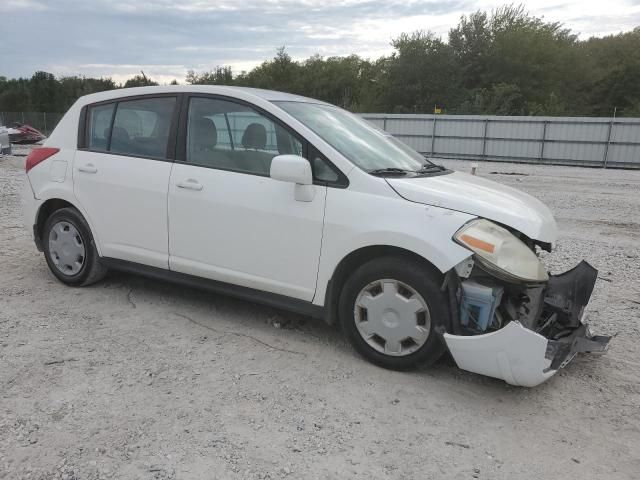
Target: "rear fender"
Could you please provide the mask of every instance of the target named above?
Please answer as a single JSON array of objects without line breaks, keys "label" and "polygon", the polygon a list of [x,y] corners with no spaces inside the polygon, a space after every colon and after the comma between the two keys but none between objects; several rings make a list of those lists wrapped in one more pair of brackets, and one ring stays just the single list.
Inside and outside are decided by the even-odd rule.
[{"label": "rear fender", "polygon": [[94,244],[95,244],[99,255],[101,255],[101,246],[100,239],[93,233],[96,231],[90,217],[78,201],[73,192],[65,188],[60,188],[52,185],[48,188],[40,192],[41,197],[37,199],[37,207],[33,219],[32,230],[35,226],[39,219],[43,205],[49,200],[55,199],[59,199],[69,203],[80,212],[89,225],[93,236]]}]

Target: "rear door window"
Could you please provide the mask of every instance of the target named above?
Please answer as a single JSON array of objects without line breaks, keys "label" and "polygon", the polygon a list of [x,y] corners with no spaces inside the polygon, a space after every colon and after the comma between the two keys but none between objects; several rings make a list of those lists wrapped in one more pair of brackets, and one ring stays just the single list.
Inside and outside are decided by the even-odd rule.
[{"label": "rear door window", "polygon": [[176,97],[159,97],[153,98],[118,102],[109,144],[108,151],[125,155],[160,158],[167,158],[167,148],[173,115],[176,103]]}]

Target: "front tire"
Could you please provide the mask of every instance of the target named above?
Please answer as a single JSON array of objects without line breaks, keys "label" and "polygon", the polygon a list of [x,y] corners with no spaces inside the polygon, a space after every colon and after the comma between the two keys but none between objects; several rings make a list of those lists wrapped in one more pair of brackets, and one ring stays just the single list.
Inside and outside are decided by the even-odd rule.
[{"label": "front tire", "polygon": [[358,268],[345,282],[339,302],[339,316],[342,329],[353,347],[368,360],[382,367],[397,370],[404,370],[420,365],[431,364],[440,358],[445,349],[434,328],[439,325],[447,325],[449,312],[446,294],[440,290],[441,277],[410,258],[388,256],[369,261]]},{"label": "front tire", "polygon": [[64,208],[55,211],[46,221],[42,232],[42,244],[46,261],[52,273],[62,282],[71,286],[85,286],[97,282],[105,276],[107,269],[101,263],[89,226],[81,214],[75,208]]}]

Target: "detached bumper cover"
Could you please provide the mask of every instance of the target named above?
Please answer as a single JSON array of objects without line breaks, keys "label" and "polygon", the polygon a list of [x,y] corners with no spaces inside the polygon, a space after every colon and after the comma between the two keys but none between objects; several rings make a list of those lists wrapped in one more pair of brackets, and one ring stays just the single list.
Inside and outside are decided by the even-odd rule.
[{"label": "detached bumper cover", "polygon": [[542,383],[556,372],[550,369],[551,361],[545,357],[548,340],[535,332],[527,329],[517,322],[511,322],[500,330],[486,334],[473,336],[457,336],[448,334],[444,335],[447,346],[458,367],[464,370],[501,379],[512,385],[532,387]]},{"label": "detached bumper cover", "polygon": [[608,336],[591,336],[586,325],[582,324],[572,335],[557,341],[549,340],[537,333],[524,327],[518,322],[511,322],[500,330],[483,335],[469,336],[444,335],[447,346],[459,368],[469,371],[501,379],[512,385],[530,387],[538,385],[552,376],[578,353],[605,353],[610,339]]},{"label": "detached bumper cover", "polygon": [[531,387],[538,385],[552,376],[561,368],[565,366],[579,353],[606,353],[611,336],[591,335],[588,325],[582,320],[584,309],[591,295],[598,272],[586,262],[581,262],[577,267],[560,275],[550,277],[544,300],[549,322],[553,324],[553,338],[548,338],[524,326],[519,321],[511,321],[499,330],[479,335],[462,336],[445,333],[444,339],[449,350],[459,368],[473,372],[501,379],[512,385]]}]

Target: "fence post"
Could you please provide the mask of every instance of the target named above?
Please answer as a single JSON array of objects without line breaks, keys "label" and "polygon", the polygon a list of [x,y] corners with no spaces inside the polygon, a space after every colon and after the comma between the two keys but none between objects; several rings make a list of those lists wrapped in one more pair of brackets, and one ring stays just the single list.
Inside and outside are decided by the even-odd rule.
[{"label": "fence post", "polygon": [[489,120],[488,118],[485,118],[484,122],[483,131],[482,153],[482,157],[486,160],[486,147],[487,135],[487,131]]},{"label": "fence post", "polygon": [[24,112],[21,112],[22,124],[26,123],[25,122],[24,116]]},{"label": "fence post", "polygon": [[434,156],[434,149],[436,130],[436,115],[434,112],[433,117],[432,133],[431,140],[431,149],[430,154]]},{"label": "fence post", "polygon": [[546,120],[543,123],[543,129],[541,141],[540,155],[539,156],[540,161],[543,161],[544,157],[544,153],[545,143],[546,138],[547,126],[549,122],[550,121]]},{"label": "fence post", "polygon": [[611,140],[611,135],[613,126],[614,118],[611,118],[608,128],[607,139],[605,147],[603,159],[603,163],[602,167],[607,169],[608,157],[608,153]]},{"label": "fence post", "polygon": [[383,117],[383,130],[386,131],[387,131],[387,117],[385,117],[387,116]]}]

